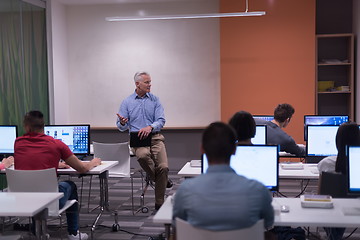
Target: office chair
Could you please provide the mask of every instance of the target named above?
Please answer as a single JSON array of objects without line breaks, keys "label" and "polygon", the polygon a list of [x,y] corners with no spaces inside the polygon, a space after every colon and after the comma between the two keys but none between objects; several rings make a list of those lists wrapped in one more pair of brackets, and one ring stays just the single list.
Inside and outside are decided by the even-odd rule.
[{"label": "office chair", "polygon": [[347,187],[346,176],[340,173],[330,172],[322,172],[320,173],[319,182],[318,193],[322,195],[329,195],[333,197],[334,198],[344,198],[348,197],[347,194]]},{"label": "office chair", "polygon": [[230,239],[253,240],[264,240],[264,220],[260,220],[252,226],[248,228],[238,229],[239,230],[219,231],[214,231],[203,229],[198,228],[191,225],[188,222],[178,218],[176,218],[176,240],[209,240]]},{"label": "office chair", "polygon": [[[6,171],[6,177],[8,184],[8,191],[11,192],[59,192],[59,189],[57,180],[57,176],[55,168],[46,169],[42,170],[16,170],[7,168]],[[77,200],[68,200],[65,204],[63,208],[59,209],[59,201],[55,201],[53,204],[49,205],[48,212],[49,216],[55,217],[59,217],[60,223],[60,227],[62,230],[62,214],[69,208],[77,202]]]}]

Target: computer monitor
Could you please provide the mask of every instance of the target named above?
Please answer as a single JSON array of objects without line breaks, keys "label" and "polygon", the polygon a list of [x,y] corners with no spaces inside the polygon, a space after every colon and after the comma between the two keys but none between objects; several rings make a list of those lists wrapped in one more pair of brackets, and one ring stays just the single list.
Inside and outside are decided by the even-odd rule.
[{"label": "computer monitor", "polygon": [[90,125],[46,125],[44,129],[45,134],[51,136],[55,139],[58,139],[65,143],[75,155],[90,155]]},{"label": "computer monitor", "polygon": [[348,168],[347,187],[348,193],[351,195],[359,195],[360,197],[360,173],[359,175],[360,167],[360,146],[347,146],[347,164]]},{"label": "computer monitor", "polygon": [[274,118],[274,116],[270,115],[253,115],[253,117],[256,121],[256,119],[261,119],[267,121],[272,121]]},{"label": "computer monitor", "polygon": [[[230,165],[235,171],[238,174],[246,177],[250,179],[254,179],[260,182],[266,186],[269,190],[274,191],[278,191],[278,158],[279,160],[278,151],[278,145],[238,145],[235,154],[231,156]],[[205,153],[202,157],[202,173],[206,173],[208,166],[208,161]]]},{"label": "computer monitor", "polygon": [[334,125],[338,126],[345,122],[348,122],[349,120],[349,116],[345,115],[305,115],[304,118],[304,139],[306,142],[307,138],[307,130],[306,126],[309,125]]},{"label": "computer monitor", "polygon": [[0,154],[5,155],[10,155],[14,154],[14,143],[18,133],[17,130],[17,126],[15,125],[0,125]]},{"label": "computer monitor", "polygon": [[256,144],[266,145],[267,133],[267,129],[266,125],[256,125],[256,133],[254,137],[251,140],[253,144],[258,145]]},{"label": "computer monitor", "polygon": [[338,130],[339,126],[331,125],[307,125],[308,140],[306,145],[307,155],[308,156],[333,156],[337,155],[337,151],[335,138]]}]

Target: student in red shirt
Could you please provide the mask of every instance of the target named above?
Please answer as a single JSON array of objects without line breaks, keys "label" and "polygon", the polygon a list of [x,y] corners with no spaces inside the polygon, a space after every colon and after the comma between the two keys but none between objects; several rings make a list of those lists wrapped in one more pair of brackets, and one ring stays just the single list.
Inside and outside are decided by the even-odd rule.
[{"label": "student in red shirt", "polygon": [[[52,137],[44,134],[44,121],[43,114],[39,111],[29,111],[24,118],[24,126],[26,133],[22,136],[17,138],[15,142],[14,153],[14,163],[15,169],[24,170],[38,170],[52,168],[58,168],[60,159],[65,160],[65,163],[81,173],[85,173],[96,166],[100,165],[101,161],[99,158],[95,158],[88,162],[83,162],[79,160],[63,142]],[[66,211],[69,237],[68,238],[69,240],[80,239],[84,240],[88,239],[88,235],[85,233],[80,233],[78,225],[78,204],[75,204]],[[67,181],[63,182],[59,182],[59,192],[64,192],[64,197],[59,200],[59,207],[62,208],[68,199],[78,199],[76,185],[71,181]]]}]

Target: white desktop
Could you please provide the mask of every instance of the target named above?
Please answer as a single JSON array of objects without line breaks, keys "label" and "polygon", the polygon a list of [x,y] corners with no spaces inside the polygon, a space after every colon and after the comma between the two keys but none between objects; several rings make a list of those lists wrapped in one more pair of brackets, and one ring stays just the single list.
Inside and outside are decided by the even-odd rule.
[{"label": "white desktop", "polygon": [[14,143],[17,136],[17,126],[15,125],[0,125],[0,154],[13,154],[14,152]]},{"label": "white desktop", "polygon": [[[244,176],[250,179],[254,179],[264,184],[268,189],[276,191],[278,187],[278,173],[279,169],[278,158],[278,146],[270,145],[240,145],[242,146],[237,146],[235,155],[232,155],[230,161],[230,166],[234,169],[237,174]],[[206,173],[208,166],[208,161],[206,156],[204,153],[202,164],[202,173]]]},{"label": "white desktop", "polygon": [[337,150],[336,146],[335,139],[339,126],[329,125],[307,125],[307,139],[308,137],[307,146],[307,156],[333,156],[337,155]]}]

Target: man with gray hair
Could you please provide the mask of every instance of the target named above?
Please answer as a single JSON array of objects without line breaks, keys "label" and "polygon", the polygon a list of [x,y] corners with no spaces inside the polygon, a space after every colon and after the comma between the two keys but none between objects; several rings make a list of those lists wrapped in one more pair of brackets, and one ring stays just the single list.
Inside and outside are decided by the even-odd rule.
[{"label": "man with gray hair", "polygon": [[132,148],[134,153],[138,159],[139,164],[151,180],[155,182],[155,209],[158,210],[164,202],[165,191],[167,187],[172,187],[172,183],[168,178],[168,163],[165,145],[164,142],[164,136],[159,133],[165,122],[164,110],[158,98],[150,92],[151,86],[151,76],[146,72],[137,72],[134,77],[135,85],[136,87],[135,92],[125,99],[123,101],[117,114],[117,120],[116,125],[120,131],[125,131],[129,129],[130,135],[130,145]]}]

